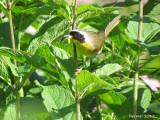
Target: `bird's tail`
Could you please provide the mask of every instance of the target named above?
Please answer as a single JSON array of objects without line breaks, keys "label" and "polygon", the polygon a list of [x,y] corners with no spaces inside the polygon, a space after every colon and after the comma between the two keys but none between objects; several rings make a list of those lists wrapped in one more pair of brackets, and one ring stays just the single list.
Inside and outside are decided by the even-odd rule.
[{"label": "bird's tail", "polygon": [[105,30],[105,37],[112,31],[114,27],[115,27],[119,24],[121,16],[118,16],[114,18],[107,26]]}]

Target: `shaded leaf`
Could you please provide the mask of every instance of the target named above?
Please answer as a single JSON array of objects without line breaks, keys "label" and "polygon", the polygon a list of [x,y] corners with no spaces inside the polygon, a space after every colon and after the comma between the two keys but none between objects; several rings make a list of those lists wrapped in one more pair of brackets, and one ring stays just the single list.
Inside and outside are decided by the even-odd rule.
[{"label": "shaded leaf", "polygon": [[[12,48],[11,37],[9,23],[7,22],[3,22],[5,23],[0,24],[0,46],[3,46]],[[18,40],[15,34],[15,38],[16,46],[18,45]]]},{"label": "shaded leaf", "polygon": [[[139,114],[143,114],[142,113],[146,112],[148,106],[149,106],[151,99],[151,93],[150,91],[147,87],[140,85],[138,87],[138,100],[137,102],[138,106],[137,111],[138,109],[137,113]],[[128,99],[129,102],[130,100],[130,104],[133,104],[133,95],[134,89],[133,91],[134,87],[133,89],[133,84],[129,84],[128,82],[128,84],[124,83],[123,82],[121,87],[123,88],[121,92],[120,93],[124,94]]]},{"label": "shaded leaf", "polygon": [[156,69],[160,69],[160,56],[158,55],[154,55],[156,56],[151,56],[151,57],[146,63],[145,62],[141,68],[143,69],[148,68]]},{"label": "shaded leaf", "polygon": [[117,93],[113,91],[100,90],[98,91],[94,93],[93,92],[93,96],[94,96],[102,101],[108,106],[110,107],[110,108],[120,120],[128,120],[129,118],[129,114],[131,114],[131,110],[130,105],[126,97],[121,94]]},{"label": "shaded leaf", "polygon": [[153,112],[154,113],[160,114],[160,103],[158,102],[154,103],[153,103],[148,106],[148,110]]},{"label": "shaded leaf", "polygon": [[10,85],[11,85],[10,77],[7,69],[5,64],[0,60],[0,78],[4,80],[4,81]]}]

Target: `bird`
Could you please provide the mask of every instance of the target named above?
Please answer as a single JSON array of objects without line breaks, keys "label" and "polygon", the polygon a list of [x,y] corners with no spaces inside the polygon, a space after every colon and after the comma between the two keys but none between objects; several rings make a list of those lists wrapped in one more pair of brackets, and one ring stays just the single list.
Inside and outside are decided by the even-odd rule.
[{"label": "bird", "polygon": [[[79,51],[79,52],[85,56],[90,58],[95,57],[101,53],[102,52],[102,48],[105,41],[106,36],[112,31],[114,27],[115,27],[119,24],[121,16],[118,16],[114,18],[107,26],[105,30],[105,31],[96,32],[90,31],[88,31],[80,29],[71,30],[69,34],[68,35],[64,35],[61,41],[61,42],[65,39],[69,39],[75,44]],[[77,69],[75,73],[76,74],[80,72],[83,68],[83,66],[81,69]],[[86,62],[86,60],[83,65],[84,66]]]},{"label": "bird", "polygon": [[104,31],[96,32],[88,31],[80,29],[75,29],[77,30],[72,30],[68,35],[64,35],[61,41],[63,41],[63,40],[68,38],[69,39],[75,44],[78,49],[80,53],[87,57],[91,58],[96,56],[100,54],[102,50],[103,45],[105,41],[105,33]]}]

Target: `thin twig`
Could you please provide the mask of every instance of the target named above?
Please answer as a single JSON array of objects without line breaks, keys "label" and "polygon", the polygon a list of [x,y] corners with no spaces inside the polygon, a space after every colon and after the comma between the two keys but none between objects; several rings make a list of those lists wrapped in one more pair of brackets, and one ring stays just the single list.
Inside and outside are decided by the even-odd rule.
[{"label": "thin twig", "polygon": [[[75,94],[76,98],[75,96],[76,100],[76,120],[80,120],[80,106],[79,95],[79,91],[77,90],[78,84],[77,76],[75,73],[75,83],[76,87],[75,85],[76,89],[76,96]],[[76,29],[75,19],[77,4],[77,0],[74,1],[75,0],[73,0],[74,6],[73,16],[72,29],[72,30]],[[74,43],[73,45],[74,58],[75,62],[75,70],[79,69],[78,68],[78,64],[77,57],[76,47]]]}]

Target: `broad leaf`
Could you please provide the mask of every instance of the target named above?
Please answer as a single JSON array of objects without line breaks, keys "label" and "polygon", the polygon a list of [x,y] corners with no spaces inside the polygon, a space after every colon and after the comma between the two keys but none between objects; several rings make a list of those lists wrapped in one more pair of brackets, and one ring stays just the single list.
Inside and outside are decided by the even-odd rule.
[{"label": "broad leaf", "polygon": [[131,114],[131,108],[129,103],[126,97],[121,94],[117,93],[113,91],[100,90],[96,92],[92,95],[94,96],[105,103],[106,105],[110,107],[110,108],[120,120],[128,120],[129,118],[129,114]]},{"label": "broad leaf", "polygon": [[85,70],[83,72],[82,70],[79,74],[78,72],[77,78],[78,82],[78,90],[81,97],[85,97],[83,96],[85,93],[85,96],[93,92],[94,92],[99,89],[103,87],[109,87],[110,85],[110,87],[112,86],[108,83],[102,80],[96,76],[89,72]]},{"label": "broad leaf", "polygon": [[[155,1],[151,0],[147,0],[149,1],[145,4],[143,9],[145,10],[143,10],[145,15],[149,14],[159,2],[158,0],[153,0]],[[157,12],[158,12],[158,11],[157,10]]]},{"label": "broad leaf", "polygon": [[[96,13],[96,11],[92,12],[88,11],[90,12],[89,16],[88,13],[83,13],[86,14],[87,17],[84,16],[82,23],[83,21],[83,23],[91,26],[97,29],[98,30],[103,30],[104,31],[109,23],[110,22],[114,19],[116,15],[107,13],[108,12],[104,13],[106,12],[102,13],[104,12],[100,13]],[[83,26],[83,24],[81,25],[80,23],[80,28],[84,27]]]},{"label": "broad leaf", "polygon": [[4,115],[4,120],[16,120],[16,111],[15,106],[16,108],[15,102],[14,104],[10,104],[7,109]]},{"label": "broad leaf", "polygon": [[[42,35],[46,32],[48,32],[46,31],[52,27],[56,26],[55,27],[57,28],[59,24],[60,24],[63,29],[62,24],[64,20],[65,19],[63,19],[60,17],[54,17],[48,20],[40,27],[38,31],[34,37],[35,38]],[[66,25],[67,27],[67,23],[63,23],[65,24],[64,27]],[[54,28],[52,28],[52,29],[53,29]],[[55,29],[55,31],[56,31],[56,30]]]},{"label": "broad leaf", "polygon": [[160,69],[160,55],[154,55],[156,56],[151,56],[151,58],[145,62],[141,68],[144,69],[148,68],[153,69]]},{"label": "broad leaf", "polygon": [[[137,103],[138,101],[138,106],[137,111],[138,109],[138,114],[142,114],[142,113],[146,112],[148,106],[149,106],[151,99],[151,93],[150,91],[147,87],[140,85],[138,87],[138,99]],[[120,93],[124,94],[128,99],[129,100],[132,105],[133,103],[133,90],[134,92],[133,84],[128,84],[122,83],[122,91]]]},{"label": "broad leaf", "polygon": [[[152,17],[160,23],[160,16],[159,18],[160,12],[160,3],[156,5],[150,13],[151,18]],[[152,0],[150,0],[150,1],[151,1]]]},{"label": "broad leaf", "polygon": [[[39,6],[43,6],[44,4],[38,0],[30,1],[24,0],[26,1],[19,1],[12,9],[12,15],[14,16],[13,18],[13,22],[14,24],[18,29],[19,34],[23,34],[23,31],[27,29],[26,28],[32,24],[41,13],[44,14],[41,12],[45,10],[42,9],[41,11],[39,10],[40,11],[35,13],[37,14],[32,14],[28,12],[29,13],[25,13],[25,12],[28,8],[28,11],[30,11],[34,8],[32,7],[35,7],[35,9],[39,9]],[[50,10],[49,8],[48,10]],[[49,14],[49,11],[48,12]]]},{"label": "broad leaf", "polygon": [[122,65],[121,67],[120,65],[115,63],[116,64],[107,64],[102,67],[103,68],[98,69],[95,71],[95,75],[98,76],[104,75],[108,76],[112,74],[121,70],[122,69]]},{"label": "broad leaf", "polygon": [[68,120],[75,120],[76,118],[76,108],[75,101],[70,95],[67,90],[60,86],[54,85],[50,85],[52,86],[42,86],[43,89],[42,96],[44,100],[44,103],[47,109],[50,113],[52,117],[52,120],[61,120],[59,119]]},{"label": "broad leaf", "polygon": [[61,16],[62,18],[62,16],[69,20],[70,20],[68,11],[65,6],[57,4],[57,3],[52,0],[39,0],[50,6],[57,11],[59,15],[57,16]]},{"label": "broad leaf", "polygon": [[[47,112],[43,103],[42,100],[34,98],[21,98],[21,104],[20,102],[21,108],[20,110],[21,114],[21,120],[25,120],[23,119],[29,120],[30,117],[30,119],[34,117],[36,119],[40,118],[39,115],[41,115],[41,120],[42,118],[44,119],[48,118],[51,116],[47,115],[46,111]],[[10,104],[5,112],[4,119],[5,120],[16,120],[16,103],[14,102]],[[43,115],[41,114],[44,113]]]},{"label": "broad leaf", "polygon": [[[10,23],[6,22],[1,24],[0,25],[0,46],[3,46],[12,48],[11,37],[10,29],[9,24]],[[17,47],[17,45],[18,41],[17,43],[18,40],[15,34],[15,39],[16,45]]]},{"label": "broad leaf", "polygon": [[[76,21],[81,22],[85,21],[83,20],[92,19],[94,21],[95,18],[101,18],[100,15],[108,12],[111,11],[117,10],[119,8],[113,7],[103,7],[97,5],[97,4],[94,4],[90,5],[79,5],[76,10],[76,15],[75,17]],[[104,17],[103,20],[106,20]]]},{"label": "broad leaf", "polygon": [[160,114],[160,105],[158,101],[154,103],[153,103],[148,106],[148,110],[154,113]]},{"label": "broad leaf", "polygon": [[[3,47],[0,48],[0,55],[6,56],[12,59],[14,59],[22,63],[26,63],[35,67],[43,70],[53,75],[55,79],[59,81],[68,89],[69,89],[67,82],[64,77],[64,75],[63,75],[61,70],[58,68],[56,64],[52,64],[49,62],[47,62],[51,57],[54,58],[54,56],[50,54],[52,53],[50,51],[46,51],[50,49],[48,48],[50,47],[46,46],[48,49],[44,49],[43,47],[38,49],[37,52],[40,52],[36,54],[33,53],[32,55],[28,53],[26,53],[23,51],[14,50],[9,48]],[[53,63],[56,61],[52,61]],[[41,52],[42,51],[44,52]],[[46,54],[47,53],[49,54]]]},{"label": "broad leaf", "polygon": [[56,57],[59,63],[63,66],[62,69],[63,70],[64,68],[66,72],[67,71],[68,74],[71,78],[73,75],[75,66],[74,65],[74,59],[69,55],[71,54],[69,54],[64,50],[60,48],[53,46],[50,47],[50,48],[53,53]]},{"label": "broad leaf", "polygon": [[[149,20],[149,18],[145,17],[143,19],[143,25],[142,29],[143,27],[142,34],[142,39],[141,41],[146,43],[152,39],[159,31],[160,33],[160,25]],[[128,24],[127,29],[128,33],[127,31],[127,35],[131,37],[132,39],[136,41],[138,37],[138,26],[139,20],[138,16],[134,16]]]}]

